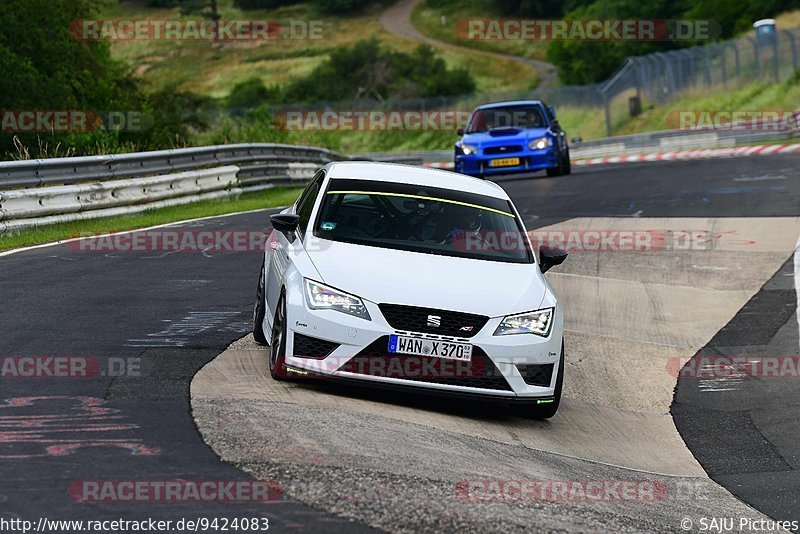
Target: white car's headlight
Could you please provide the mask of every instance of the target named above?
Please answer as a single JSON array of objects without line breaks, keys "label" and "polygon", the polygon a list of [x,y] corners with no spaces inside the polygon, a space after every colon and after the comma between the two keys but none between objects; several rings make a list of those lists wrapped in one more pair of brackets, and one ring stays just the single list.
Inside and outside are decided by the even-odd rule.
[{"label": "white car's headlight", "polygon": [[534,150],[537,149],[543,149],[549,147],[553,145],[552,139],[546,136],[530,141],[528,145],[530,149]]},{"label": "white car's headlight", "polygon": [[552,325],[554,313],[554,308],[547,308],[541,310],[506,316],[501,322],[495,331],[493,335],[504,335],[530,333],[545,337],[549,335]]},{"label": "white car's headlight", "polygon": [[368,320],[372,320],[361,298],[343,292],[320,283],[305,279],[306,297],[306,301],[309,308],[314,309],[328,309],[337,311]]},{"label": "white car's headlight", "polygon": [[462,154],[467,156],[472,154],[476,154],[478,152],[478,148],[472,145],[466,144],[462,144],[458,146],[458,147]]}]

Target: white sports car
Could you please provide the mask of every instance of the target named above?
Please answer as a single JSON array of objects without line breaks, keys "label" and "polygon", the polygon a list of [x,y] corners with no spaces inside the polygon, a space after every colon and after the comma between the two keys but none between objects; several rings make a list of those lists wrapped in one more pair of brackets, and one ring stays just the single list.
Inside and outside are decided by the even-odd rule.
[{"label": "white sports car", "polygon": [[294,205],[271,217],[273,231],[267,241],[254,312],[254,337],[259,343],[271,345],[270,372],[274,379],[318,377],[356,380],[389,387],[413,387],[431,392],[496,399],[516,405],[529,417],[551,418],[558,408],[564,375],[563,312],[543,272],[567,258],[563,251],[540,248],[538,264],[520,216],[504,190],[494,183],[450,172],[402,165],[362,162],[331,162],[316,174]]}]

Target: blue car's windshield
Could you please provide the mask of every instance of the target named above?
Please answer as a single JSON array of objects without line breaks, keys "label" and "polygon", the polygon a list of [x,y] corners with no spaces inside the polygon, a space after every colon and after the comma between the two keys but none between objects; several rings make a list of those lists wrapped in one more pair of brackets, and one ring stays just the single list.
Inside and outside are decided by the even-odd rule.
[{"label": "blue car's windshield", "polygon": [[541,109],[538,105],[516,105],[510,106],[489,108],[476,110],[470,120],[467,129],[467,133],[473,133],[487,131],[500,128],[508,128],[525,129],[546,127],[547,125]]}]

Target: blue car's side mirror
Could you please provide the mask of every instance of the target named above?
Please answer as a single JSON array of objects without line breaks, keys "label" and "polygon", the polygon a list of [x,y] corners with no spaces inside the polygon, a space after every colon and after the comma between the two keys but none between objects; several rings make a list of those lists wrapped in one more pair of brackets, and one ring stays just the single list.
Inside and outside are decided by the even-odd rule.
[{"label": "blue car's side mirror", "polygon": [[457,131],[457,135],[462,136],[463,136],[465,132],[463,128],[459,128]]}]

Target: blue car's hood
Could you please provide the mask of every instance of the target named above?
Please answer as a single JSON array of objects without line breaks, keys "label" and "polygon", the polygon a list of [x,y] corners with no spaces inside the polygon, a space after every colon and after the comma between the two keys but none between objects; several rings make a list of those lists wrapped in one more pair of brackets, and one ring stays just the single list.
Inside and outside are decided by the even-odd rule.
[{"label": "blue car's hood", "polygon": [[463,143],[479,147],[506,145],[512,143],[526,144],[530,140],[541,138],[547,134],[549,128],[544,127],[540,128],[500,130],[471,133],[464,134],[461,140]]}]

